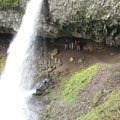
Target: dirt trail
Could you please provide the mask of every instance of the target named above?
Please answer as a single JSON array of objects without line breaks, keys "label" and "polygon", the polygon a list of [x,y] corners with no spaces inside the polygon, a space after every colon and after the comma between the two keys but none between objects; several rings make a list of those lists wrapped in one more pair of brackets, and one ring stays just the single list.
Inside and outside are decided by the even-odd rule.
[{"label": "dirt trail", "polygon": [[[48,53],[51,52],[53,49],[57,48],[59,50],[59,54],[58,54],[54,57],[61,59],[63,64],[62,66],[58,67],[57,67],[56,71],[60,71],[61,72],[67,70],[73,71],[74,72],[78,70],[83,66],[88,66],[94,63],[98,62],[102,63],[115,65],[119,65],[118,59],[119,59],[120,54],[120,50],[119,48],[109,47],[103,47],[103,48],[99,50],[98,48],[98,50],[90,51],[86,51],[82,49],[81,51],[77,51],[76,49],[74,50],[69,49],[65,50],[64,47],[64,40],[60,40],[62,39],[58,40],[57,42],[53,43],[49,42],[47,43]],[[7,50],[9,45],[8,41],[2,41],[1,39],[0,44],[0,56],[3,56],[7,54]],[[78,60],[84,57],[84,60],[82,62],[78,63]],[[72,56],[75,59],[71,62],[69,61]],[[48,54],[48,58],[52,61],[55,61],[51,59],[49,54]]]},{"label": "dirt trail", "polygon": [[[64,47],[64,43],[63,41],[59,41],[55,43],[48,43],[48,50],[50,53],[53,49],[57,48],[59,50],[59,54],[58,54],[54,57],[61,59],[63,63],[63,65],[57,68],[56,71],[60,71],[61,72],[66,70],[70,70],[70,71],[74,72],[78,70],[84,66],[88,66],[92,64],[97,63],[97,62],[106,64],[119,65],[118,60],[118,59],[120,55],[120,49],[112,47],[103,47],[103,48],[99,50],[100,49],[93,51],[86,51],[82,49],[81,51],[73,50],[69,49],[65,50]],[[78,63],[78,60],[84,57],[84,60],[80,63]],[[75,59],[71,62],[69,61],[72,56]]]}]

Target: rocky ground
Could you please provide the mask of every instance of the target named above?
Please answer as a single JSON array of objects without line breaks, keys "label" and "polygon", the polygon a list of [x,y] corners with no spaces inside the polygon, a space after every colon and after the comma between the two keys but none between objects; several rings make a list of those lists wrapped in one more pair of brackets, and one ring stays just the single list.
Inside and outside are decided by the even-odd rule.
[{"label": "rocky ground", "polygon": [[[46,95],[44,99],[48,101],[46,110],[43,112],[43,116],[42,119],[45,120],[80,120],[114,120],[118,120],[120,119],[119,108],[119,97],[120,93],[119,91],[120,85],[119,78],[120,80],[119,74],[120,58],[119,60],[120,53],[118,52],[120,52],[119,48],[106,47],[100,44],[95,44],[97,43],[90,42],[86,44],[82,47],[81,51],[73,50],[69,49],[65,50],[64,47],[64,38],[60,39],[56,42],[52,43],[48,42],[48,52],[49,52],[53,53],[54,49],[57,54],[54,57],[48,54],[48,58],[55,67],[49,72],[54,81],[54,84],[55,88],[49,92],[51,93],[47,95]],[[56,60],[60,60],[60,64],[56,62]],[[55,50],[57,47],[58,51],[56,50]]]},{"label": "rocky ground", "polygon": [[[47,41],[47,62],[45,62],[46,66],[48,70],[47,72],[52,80],[53,85],[50,84],[48,88],[47,86],[43,96],[37,96],[37,99],[42,99],[42,103],[45,105],[45,109],[43,110],[42,119],[45,120],[102,120],[120,120],[120,108],[119,104],[120,92],[119,90],[120,86],[120,69],[119,71],[120,63],[120,52],[119,48],[106,47],[101,44],[97,44],[92,42],[86,43],[82,47],[80,51],[68,49],[66,51],[64,48],[64,38],[60,38],[54,42]],[[0,43],[0,56],[5,56],[6,56],[7,50],[9,43],[1,40]],[[1,69],[4,66],[2,65]]]},{"label": "rocky ground", "polygon": [[[65,38],[59,38],[59,40],[58,41],[53,43],[49,42],[48,43],[48,50],[49,54],[50,52],[52,53],[54,49],[58,48],[58,53],[51,59],[50,57],[52,56],[48,55],[48,59],[57,66],[55,70],[53,71],[58,72],[56,71],[63,73],[61,72],[65,72],[66,70],[74,73],[75,72],[82,68],[84,66],[88,66],[93,64],[97,62],[99,62],[109,64],[117,64],[117,63],[114,58],[118,56],[119,56],[119,48],[110,47],[106,46],[106,47],[103,45],[98,43],[98,44],[93,42],[89,42],[84,45],[81,46],[81,50],[79,51],[78,52],[75,48],[74,50],[69,49],[65,50],[64,47],[64,42]],[[61,64],[62,65],[57,65],[56,60],[60,60]],[[83,41],[82,38],[81,41]],[[73,60],[70,60],[71,59]]]}]

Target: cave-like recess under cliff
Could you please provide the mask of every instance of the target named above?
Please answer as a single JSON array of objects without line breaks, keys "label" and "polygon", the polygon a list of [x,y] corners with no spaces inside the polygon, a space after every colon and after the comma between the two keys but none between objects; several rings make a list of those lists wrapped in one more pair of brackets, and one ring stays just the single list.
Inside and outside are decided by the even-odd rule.
[{"label": "cave-like recess under cliff", "polygon": [[[68,37],[75,37],[89,39],[93,40],[97,42],[101,42],[106,44],[110,46],[119,46],[120,44],[120,1],[118,0],[106,0],[108,1],[102,0],[52,0],[44,0],[41,15],[41,20],[39,26],[39,32],[41,36],[49,38],[55,38],[67,36]],[[0,4],[0,33],[11,33],[13,34],[18,31],[19,27],[20,26],[22,17],[24,13],[26,4],[30,1],[29,0],[25,1],[26,0],[18,0],[18,2],[14,2],[14,6],[10,6],[10,5],[4,7],[3,4]]]}]

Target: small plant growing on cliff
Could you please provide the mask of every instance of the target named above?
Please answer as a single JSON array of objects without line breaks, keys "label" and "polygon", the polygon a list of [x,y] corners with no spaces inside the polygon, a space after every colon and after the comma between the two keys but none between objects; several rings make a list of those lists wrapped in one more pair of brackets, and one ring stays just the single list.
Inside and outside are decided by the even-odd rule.
[{"label": "small plant growing on cliff", "polygon": [[0,75],[4,67],[6,59],[6,56],[2,57],[0,57]]},{"label": "small plant growing on cliff", "polygon": [[120,10],[120,3],[116,4],[116,9],[119,10]]},{"label": "small plant growing on cliff", "polygon": [[4,9],[15,8],[19,6],[19,4],[20,0],[1,0],[0,2],[0,6]]}]

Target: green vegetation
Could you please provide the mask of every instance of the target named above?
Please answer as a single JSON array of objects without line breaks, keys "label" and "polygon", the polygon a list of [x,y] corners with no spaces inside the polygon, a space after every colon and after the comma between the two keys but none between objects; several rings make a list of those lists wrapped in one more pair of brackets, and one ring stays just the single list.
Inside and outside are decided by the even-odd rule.
[{"label": "green vegetation", "polygon": [[6,59],[6,56],[2,57],[0,57],[0,73],[1,73],[4,67]]},{"label": "green vegetation", "polygon": [[114,68],[110,65],[106,65],[102,67],[103,72],[104,71],[108,70],[112,70]]},{"label": "green vegetation", "polygon": [[82,70],[80,71],[75,73],[66,84],[65,89],[63,92],[63,98],[67,101],[72,102],[77,96],[78,95],[79,95],[86,86],[98,72],[99,68],[98,69],[99,65],[97,64],[93,64],[95,65],[91,66],[88,68],[84,70]]},{"label": "green vegetation", "polygon": [[120,2],[116,4],[116,9],[120,10]]},{"label": "green vegetation", "polygon": [[[81,70],[77,72],[72,74],[72,76],[71,77],[70,73],[65,76],[64,77],[61,82],[59,87],[57,87],[57,92],[56,89],[50,92],[48,99],[50,99],[52,102],[48,105],[47,106],[46,113],[42,115],[42,120],[55,120],[60,118],[59,116],[61,115],[61,120],[62,118],[63,120],[65,114],[68,117],[71,116],[70,119],[83,120],[114,120],[112,119],[119,120],[120,118],[120,90],[117,88],[112,89],[107,86],[108,87],[104,86],[100,87],[98,83],[99,89],[94,89],[94,90],[91,94],[91,90],[88,96],[84,96],[84,91],[87,87],[88,83],[89,85],[92,79],[94,81],[91,82],[93,82],[97,79],[93,79],[94,77],[97,78],[102,74],[99,73],[103,73],[105,71],[113,71],[114,76],[116,76],[116,71],[118,74],[120,69],[113,66],[111,65],[95,64],[93,65],[88,67]],[[103,81],[106,85],[107,80]],[[81,93],[83,93],[83,97],[81,97]],[[81,106],[82,103],[84,103],[82,107]]]},{"label": "green vegetation", "polygon": [[109,120],[116,119],[120,119],[120,90],[117,90],[113,92],[107,96],[104,103],[95,108],[91,109],[88,113],[84,114],[81,114],[79,118],[76,120]]},{"label": "green vegetation", "polygon": [[115,57],[115,60],[118,62],[120,62],[120,56],[116,56],[118,57]]},{"label": "green vegetation", "polygon": [[101,90],[98,90],[94,96],[92,100],[93,101],[92,105],[93,103],[93,107],[97,102],[98,100],[98,98],[101,94]]},{"label": "green vegetation", "polygon": [[20,0],[0,0],[0,6],[5,9],[14,8],[18,7],[19,5]]},{"label": "green vegetation", "polygon": [[120,69],[117,69],[115,72],[116,76],[120,77]]},{"label": "green vegetation", "polygon": [[63,90],[64,89],[66,84],[67,84],[67,82],[69,79],[69,75],[66,75],[62,80],[60,84],[60,90]]}]

